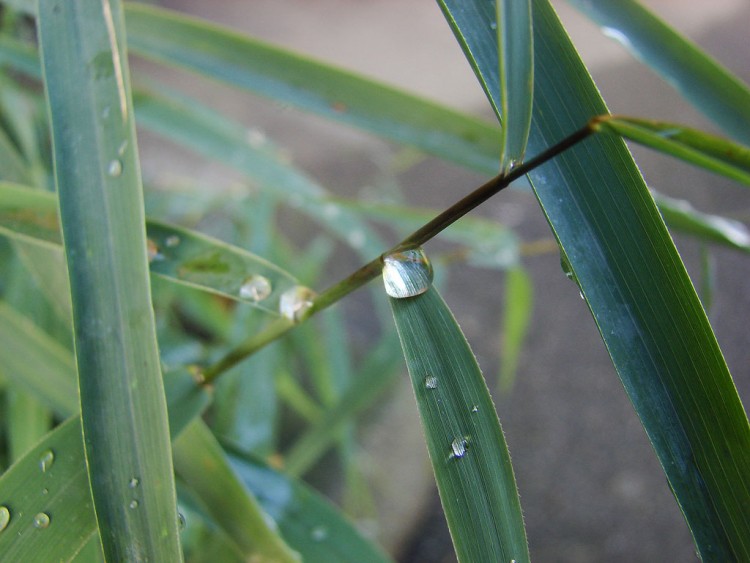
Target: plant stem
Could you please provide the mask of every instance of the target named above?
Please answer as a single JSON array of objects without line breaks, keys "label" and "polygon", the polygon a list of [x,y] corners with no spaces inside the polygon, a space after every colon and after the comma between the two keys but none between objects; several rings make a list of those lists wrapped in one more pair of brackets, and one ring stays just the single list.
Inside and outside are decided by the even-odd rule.
[{"label": "plant stem", "polygon": [[590,123],[535,157],[512,169],[508,174],[496,176],[447,209],[392,248],[357,270],[349,276],[318,295],[313,301],[311,306],[295,322],[285,319],[279,319],[271,323],[265,330],[246,339],[217,363],[205,369],[202,375],[205,383],[210,383],[218,376],[261,348],[278,338],[317,312],[326,308],[367,283],[379,275],[382,269],[383,258],[391,253],[423,245],[456,221],[524,175],[585,139],[595,131]]}]

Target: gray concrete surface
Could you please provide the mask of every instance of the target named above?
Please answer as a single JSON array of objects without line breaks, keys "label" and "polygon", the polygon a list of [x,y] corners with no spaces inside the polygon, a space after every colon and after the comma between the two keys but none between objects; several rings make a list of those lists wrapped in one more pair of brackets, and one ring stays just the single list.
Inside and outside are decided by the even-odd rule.
[{"label": "gray concrete surface", "polygon": [[[537,290],[532,330],[512,393],[496,401],[511,450],[524,508],[532,558],[538,562],[688,561],[695,559],[690,537],[643,431],[620,384],[576,287],[563,276],[556,253],[526,259]],[[379,78],[466,111],[488,115],[485,99],[433,0],[277,0],[231,1],[167,0],[166,4]],[[387,402],[375,409],[362,439],[363,454],[373,460],[369,473],[380,515],[378,537],[401,561],[452,561],[452,551],[435,493],[410,390],[404,379]],[[175,73],[171,82],[223,109],[251,127],[260,127],[290,151],[296,163],[338,194],[355,194],[378,183],[394,149],[381,141],[251,99],[237,92]],[[559,1],[561,12],[613,111],[705,125],[701,117],[666,86]],[[746,56],[750,6],[740,0],[696,3],[664,0],[649,3],[745,79],[750,79],[750,57]],[[750,303],[750,260],[737,253],[715,250],[719,290],[710,316],[743,398],[750,397],[750,348],[745,327]],[[503,276],[496,272],[456,268],[450,274],[446,296],[488,376],[497,372],[497,345]],[[635,153],[649,183],[666,194],[691,199],[698,208],[748,219],[750,207],[747,193],[726,181],[639,149]],[[429,159],[397,178],[411,202],[443,208],[483,178]],[[477,212],[513,223],[527,241],[549,237],[549,229],[530,194],[510,191]],[[202,165],[178,150],[168,158],[179,160],[182,173],[211,182],[226,183],[226,170]],[[146,174],[164,176],[164,153],[147,136],[143,142]],[[676,241],[692,273],[698,271],[698,245],[679,236]],[[346,308],[363,311],[370,304],[356,295]],[[331,277],[346,273],[352,264],[343,264]]]}]

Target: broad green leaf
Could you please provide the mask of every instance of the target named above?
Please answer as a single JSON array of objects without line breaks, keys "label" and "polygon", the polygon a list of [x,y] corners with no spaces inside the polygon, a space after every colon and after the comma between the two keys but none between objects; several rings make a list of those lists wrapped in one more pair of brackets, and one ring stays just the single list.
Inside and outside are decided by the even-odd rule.
[{"label": "broad green leaf", "polygon": [[448,307],[433,286],[421,295],[404,298],[391,298],[390,301],[419,410],[428,450],[445,514],[459,561],[508,561],[527,562],[529,558],[520,504],[507,448],[492,400],[476,360]]},{"label": "broad green leaf", "polygon": [[235,471],[248,489],[254,494],[267,514],[276,522],[283,537],[292,548],[299,552],[304,561],[334,563],[384,563],[390,560],[380,549],[364,538],[342,514],[320,495],[300,481],[288,477],[245,455],[230,453],[229,458]]},{"label": "broad green leaf", "polygon": [[359,76],[241,35],[233,31],[176,13],[141,4],[129,4],[126,9],[129,47],[139,55],[171,65],[177,65],[267,97],[279,103],[289,104],[333,120],[358,127],[400,143],[414,146],[426,152],[494,175],[498,169],[499,129],[479,120]]},{"label": "broad green leaf", "polygon": [[507,173],[513,166],[518,164],[523,160],[529,135],[532,115],[533,93],[533,35],[530,0],[497,0],[497,16],[496,20],[501,100],[500,116],[503,124],[502,135],[501,172]]},{"label": "broad green leaf", "polygon": [[[611,137],[596,136],[573,148],[530,174],[535,193],[556,237],[571,266],[571,274],[585,298],[616,369],[652,443],[704,560],[740,560],[750,558],[750,493],[747,486],[750,473],[750,426],[727,368],[697,296],[648,191],[622,141]],[[606,108],[547,0],[534,0],[535,96],[530,151],[536,153],[569,135],[595,116],[605,114]],[[474,17],[458,17],[453,29],[462,44],[483,44],[486,57],[471,62],[482,73],[492,73],[498,64],[486,37],[492,21]],[[455,1],[450,2],[451,13],[461,16]]]},{"label": "broad green leaf", "polygon": [[77,412],[79,408],[75,366],[74,360],[69,351],[37,327],[28,319],[0,301],[0,363],[3,375],[12,381],[17,386],[41,401],[59,415],[65,417]]},{"label": "broad green leaf", "polygon": [[693,236],[701,240],[716,243],[746,252],[750,252],[750,230],[742,223],[725,217],[704,213],[694,209],[688,201],[675,199],[652,192],[653,196],[666,223],[672,230]]},{"label": "broad green leaf", "polygon": [[149,282],[143,202],[124,36],[122,6],[115,0],[105,0],[101,3],[61,0],[40,0],[38,26],[53,145],[55,177],[71,288],[82,422],[88,473],[105,556],[116,561],[134,560],[181,561],[166,403],[159,360]]},{"label": "broad green leaf", "polygon": [[[146,227],[151,272],[171,281],[243,302],[278,316],[280,296],[287,290],[297,285],[296,279],[288,273],[267,261],[242,249],[190,230],[168,225],[152,220],[147,220]],[[46,248],[58,248],[61,240],[54,194],[7,183],[0,183],[0,233],[23,242]]]},{"label": "broad green leaf", "polygon": [[[46,435],[44,439],[0,477],[0,522],[3,517],[2,505],[8,509],[9,522],[0,535],[0,552],[7,561],[70,561],[89,543],[97,528],[83,448],[82,431],[79,415],[69,419]],[[210,399],[208,392],[197,384],[187,372],[181,371],[165,375],[165,386],[170,408],[170,426],[173,437],[178,435],[187,424],[204,410]],[[133,499],[137,499],[141,481],[128,481],[128,488]],[[49,396],[53,391],[48,387],[34,395],[49,401]],[[60,379],[58,375],[49,382],[57,384]]]},{"label": "broad green leaf", "polygon": [[603,33],[619,41],[635,56],[661,76],[686,99],[734,138],[750,146],[750,89],[735,76],[691,41],[680,34],[638,2],[631,0],[568,0],[601,27]]},{"label": "broad green leaf", "polygon": [[609,131],[638,143],[746,184],[750,186],[750,148],[698,130],[671,123],[620,116],[603,116],[592,121],[592,127],[600,131]]},{"label": "broad green leaf", "polygon": [[232,469],[220,445],[207,426],[201,420],[194,420],[173,444],[173,451],[176,471],[191,489],[223,531],[231,538],[249,561],[288,562],[300,561],[299,555],[290,549],[271,527],[254,497],[249,494]]},{"label": "broad green leaf", "polygon": [[512,387],[515,380],[519,359],[526,337],[533,309],[533,288],[532,281],[528,273],[521,267],[508,269],[506,276],[504,302],[504,311],[501,329],[502,333],[500,347],[500,373],[498,381],[501,392],[508,392]]}]

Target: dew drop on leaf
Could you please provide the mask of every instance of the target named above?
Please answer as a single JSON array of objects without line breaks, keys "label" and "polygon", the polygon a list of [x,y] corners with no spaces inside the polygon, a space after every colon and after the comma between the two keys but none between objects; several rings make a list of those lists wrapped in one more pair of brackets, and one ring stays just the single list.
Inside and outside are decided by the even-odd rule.
[{"label": "dew drop on leaf", "polygon": [[7,506],[2,505],[0,508],[0,532],[6,528],[10,522],[11,517],[10,512]]},{"label": "dew drop on leaf", "polygon": [[384,259],[383,277],[386,293],[390,296],[396,298],[406,298],[416,296],[426,292],[430,288],[433,278],[433,270],[429,260],[421,247],[388,254]]},{"label": "dew drop on leaf", "polygon": [[110,177],[118,177],[122,174],[123,168],[121,161],[117,159],[114,159],[109,163],[107,171]]},{"label": "dew drop on leaf", "polygon": [[327,529],[323,526],[315,526],[311,531],[311,537],[314,541],[318,542],[322,541],[327,538],[328,533]]},{"label": "dew drop on leaf", "polygon": [[438,380],[436,376],[432,375],[428,375],[425,379],[425,387],[428,389],[436,389],[438,385]]},{"label": "dew drop on leaf", "polygon": [[33,521],[33,526],[38,529],[44,529],[48,527],[50,523],[50,519],[49,515],[43,512],[35,514]]},{"label": "dew drop on leaf", "polygon": [[183,530],[186,526],[186,518],[183,513],[178,512],[178,528],[179,530]]},{"label": "dew drop on leaf", "polygon": [[478,405],[474,405],[471,410],[472,413],[476,413],[480,410],[479,409]]},{"label": "dew drop on leaf", "polygon": [[310,308],[316,295],[314,291],[304,286],[296,286],[281,294],[279,308],[281,315],[294,322],[299,321],[304,313]]},{"label": "dew drop on leaf", "polygon": [[451,446],[451,451],[449,455],[449,459],[460,458],[464,457],[466,453],[468,446],[469,441],[468,437],[457,437],[452,441]]},{"label": "dew drop on leaf", "polygon": [[181,241],[179,236],[175,235],[170,235],[172,236],[167,237],[165,241],[166,246],[171,248],[176,246],[180,244]]},{"label": "dew drop on leaf", "polygon": [[128,487],[131,489],[135,489],[140,483],[139,479],[135,477],[134,477],[130,479],[128,483]]},{"label": "dew drop on leaf", "polygon": [[265,299],[271,294],[272,288],[270,281],[266,277],[259,275],[252,275],[246,279],[240,287],[239,292],[240,297],[257,302],[259,302]]},{"label": "dew drop on leaf", "polygon": [[55,453],[51,450],[47,450],[42,453],[39,462],[39,466],[42,472],[45,472],[49,470],[53,464],[55,459]]},{"label": "dew drop on leaf", "polygon": [[136,509],[139,505],[139,504],[137,500],[132,500],[129,505],[130,509]]}]

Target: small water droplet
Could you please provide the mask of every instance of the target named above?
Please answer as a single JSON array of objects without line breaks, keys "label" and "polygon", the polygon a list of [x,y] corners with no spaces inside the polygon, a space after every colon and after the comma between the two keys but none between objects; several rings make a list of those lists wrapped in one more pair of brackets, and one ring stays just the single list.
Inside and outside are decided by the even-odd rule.
[{"label": "small water droplet", "polygon": [[425,379],[425,387],[428,389],[436,389],[438,385],[438,380],[436,376],[432,375],[428,375]]},{"label": "small water droplet", "polygon": [[108,172],[109,176],[114,177],[118,177],[122,174],[123,168],[121,161],[118,159],[113,159],[108,166]]},{"label": "small water droplet", "polygon": [[479,409],[478,405],[474,405],[471,410],[472,413],[476,413],[480,410]]},{"label": "small water droplet", "polygon": [[33,523],[33,527],[40,529],[44,529],[48,527],[50,523],[50,519],[49,515],[43,512],[40,512],[34,516]]},{"label": "small water droplet", "polygon": [[360,230],[354,230],[348,235],[347,240],[352,247],[356,249],[361,249],[365,244],[366,240],[366,236],[364,232]]},{"label": "small water droplet", "polygon": [[0,532],[4,530],[8,525],[10,521],[11,517],[10,511],[7,506],[2,505],[0,508]]},{"label": "small water droplet", "polygon": [[447,459],[460,458],[464,457],[468,448],[469,437],[465,436],[463,437],[458,437],[453,440],[451,444],[451,451]]},{"label": "small water droplet", "polygon": [[272,287],[270,282],[266,277],[259,275],[252,275],[246,279],[240,287],[239,292],[240,297],[257,302],[264,300],[272,293]]},{"label": "small water droplet", "polygon": [[186,526],[186,518],[183,513],[178,512],[178,528],[179,530],[183,530]]},{"label": "small water droplet", "polygon": [[295,286],[282,294],[280,298],[280,311],[281,315],[292,321],[296,322],[300,320],[306,311],[310,309],[316,296],[315,292],[308,288],[303,286]]},{"label": "small water droplet", "polygon": [[47,495],[49,493],[49,489],[47,488],[43,488],[42,490],[42,494],[45,495]]},{"label": "small water droplet", "polygon": [[315,541],[319,542],[325,540],[328,534],[328,531],[326,527],[322,526],[315,526],[311,531],[311,538]]},{"label": "small water droplet", "polygon": [[55,453],[51,450],[46,450],[41,456],[39,461],[39,465],[42,472],[46,472],[51,468],[53,464],[55,459]]},{"label": "small water droplet", "polygon": [[155,261],[159,261],[164,259],[164,256],[160,252],[158,245],[150,238],[147,241],[147,252],[148,262],[151,263]]},{"label": "small water droplet", "polygon": [[122,142],[118,148],[118,155],[122,157],[125,153],[127,149],[128,145],[128,140],[126,139],[122,141]]},{"label": "small water droplet", "polygon": [[136,509],[139,505],[138,501],[134,499],[130,502],[129,507],[131,509]]},{"label": "small water droplet", "polygon": [[580,296],[581,300],[585,300],[585,298],[582,292],[583,291],[579,291],[579,298]]},{"label": "small water droplet", "polygon": [[137,488],[140,483],[139,479],[135,477],[134,477],[130,479],[128,483],[128,488],[133,489]]},{"label": "small water droplet", "polygon": [[492,21],[490,24],[491,29],[496,30],[498,26],[496,21]]},{"label": "small water droplet", "polygon": [[179,236],[175,235],[170,235],[172,236],[167,237],[165,241],[166,246],[171,248],[176,246],[180,244],[181,240]]},{"label": "small water droplet", "polygon": [[568,279],[572,281],[576,281],[572,266],[565,252],[561,250],[560,255],[560,262],[561,268]]},{"label": "small water droplet", "polygon": [[390,254],[384,258],[383,277],[386,293],[390,296],[396,298],[404,298],[416,296],[425,292],[430,288],[433,278],[433,270],[430,262],[421,248],[416,248]]}]

